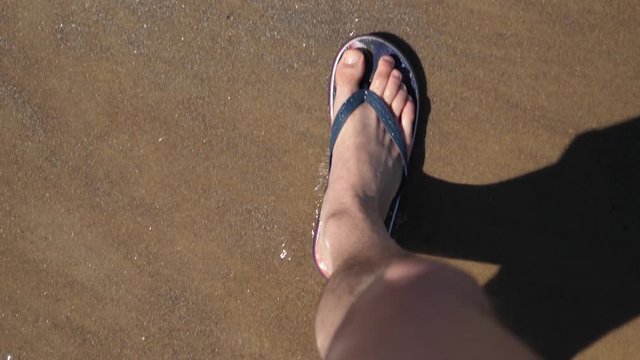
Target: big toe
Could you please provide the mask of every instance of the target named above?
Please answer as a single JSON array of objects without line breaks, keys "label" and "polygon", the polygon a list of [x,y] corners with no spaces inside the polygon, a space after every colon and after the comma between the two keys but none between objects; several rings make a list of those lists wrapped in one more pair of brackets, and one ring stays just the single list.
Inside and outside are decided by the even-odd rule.
[{"label": "big toe", "polygon": [[358,90],[361,81],[364,75],[365,66],[364,61],[364,55],[360,50],[350,49],[344,52],[337,65],[335,77],[336,92],[332,117],[333,119],[340,106],[355,92]]}]

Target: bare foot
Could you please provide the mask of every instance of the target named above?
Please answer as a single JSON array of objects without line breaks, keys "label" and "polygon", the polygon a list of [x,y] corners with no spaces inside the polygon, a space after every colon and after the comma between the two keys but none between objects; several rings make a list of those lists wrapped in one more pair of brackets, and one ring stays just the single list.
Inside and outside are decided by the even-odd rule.
[{"label": "bare foot", "polygon": [[[316,260],[322,272],[328,277],[344,260],[357,255],[365,249],[384,246],[384,244],[371,244],[372,239],[381,237],[370,236],[370,231],[381,231],[386,233],[384,222],[391,202],[399,187],[402,175],[402,162],[399,151],[372,108],[367,104],[363,104],[352,113],[342,129],[334,146],[331,170],[319,220],[318,235],[316,246]],[[384,56],[380,60],[370,88],[388,104],[403,130],[408,151],[412,146],[412,134],[415,117],[415,105],[402,81],[402,75],[394,66],[394,60],[389,56]],[[363,54],[358,50],[346,50],[337,66],[336,75],[336,112],[342,103],[357,90],[364,73],[365,61]],[[356,218],[374,226],[361,227],[351,226]]]}]

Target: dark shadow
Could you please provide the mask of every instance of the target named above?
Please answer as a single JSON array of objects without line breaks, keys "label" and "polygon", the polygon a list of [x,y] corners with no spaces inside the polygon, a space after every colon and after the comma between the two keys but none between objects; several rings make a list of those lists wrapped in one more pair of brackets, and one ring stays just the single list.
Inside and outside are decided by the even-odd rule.
[{"label": "dark shadow", "polygon": [[556,164],[511,180],[486,186],[459,185],[436,179],[423,173],[426,130],[430,109],[425,72],[414,50],[401,39],[390,33],[375,33],[394,44],[407,55],[416,73],[421,94],[419,101],[421,110],[409,178],[404,189],[409,196],[403,196],[401,221],[396,228],[395,235],[401,245],[410,250],[436,255],[495,263],[501,266],[498,274],[485,285],[485,290],[502,321],[548,360],[570,358],[608,332],[640,315],[640,169],[640,116],[602,130],[588,132],[577,137]]},{"label": "dark shadow", "polygon": [[553,165],[511,180],[486,186],[457,185],[430,177],[419,170],[409,180],[403,202],[404,221],[399,224],[395,236],[404,247],[417,252],[496,263],[501,266],[497,275],[486,284],[485,290],[502,320],[546,359],[568,359],[603,335],[637,316],[640,312],[640,116],[617,125],[580,135],[575,139],[559,161]]}]

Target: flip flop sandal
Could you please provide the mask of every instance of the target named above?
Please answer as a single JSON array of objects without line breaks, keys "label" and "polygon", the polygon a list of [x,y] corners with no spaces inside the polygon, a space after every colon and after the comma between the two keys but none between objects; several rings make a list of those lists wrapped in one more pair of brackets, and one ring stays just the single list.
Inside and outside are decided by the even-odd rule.
[{"label": "flip flop sandal", "polygon": [[[412,144],[415,137],[419,111],[419,97],[417,81],[415,74],[406,56],[397,48],[386,40],[374,35],[365,35],[356,37],[348,41],[339,51],[333,64],[329,92],[329,108],[330,118],[335,113],[335,119],[331,128],[329,150],[329,170],[331,166],[331,161],[334,145],[342,128],[353,111],[364,103],[369,104],[374,110],[400,152],[403,165],[403,177],[398,190],[392,202],[384,223],[389,233],[393,231],[400,202],[400,191],[408,174],[409,153],[398,120],[383,99],[368,89],[375,73],[379,59],[384,55],[388,55],[394,58],[396,67],[402,74],[402,80],[416,107],[416,117],[414,123]],[[336,92],[335,77],[338,62],[347,49],[359,49],[365,56],[365,74],[359,90],[350,96],[336,113],[335,108],[335,98]],[[318,255],[317,249],[318,231],[320,227],[320,217],[321,211],[318,211],[315,227],[312,234],[313,246],[312,250],[314,262],[318,270],[325,278],[329,278],[327,265]]]}]

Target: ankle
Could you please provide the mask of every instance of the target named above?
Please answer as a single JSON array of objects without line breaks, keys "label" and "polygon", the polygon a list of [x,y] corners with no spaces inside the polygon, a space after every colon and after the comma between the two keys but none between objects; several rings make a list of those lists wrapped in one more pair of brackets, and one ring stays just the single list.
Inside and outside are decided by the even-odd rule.
[{"label": "ankle", "polygon": [[326,206],[323,206],[321,218],[321,242],[327,245],[328,253],[325,259],[333,270],[343,259],[349,259],[356,255],[365,257],[369,254],[377,252],[377,248],[381,246],[384,241],[379,241],[388,237],[383,220],[379,214],[375,201],[351,194],[330,199],[325,198]]},{"label": "ankle", "polygon": [[376,198],[365,193],[354,190],[346,186],[341,186],[338,188],[335,187],[327,189],[324,200],[325,205],[323,209],[324,214],[324,223],[327,224],[337,222],[348,221],[352,223],[374,223],[378,221],[383,221],[380,216],[379,209],[379,204]]}]

